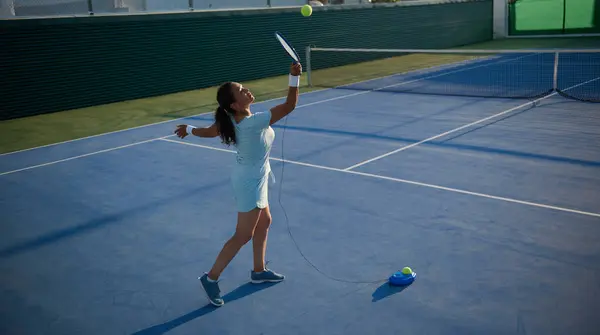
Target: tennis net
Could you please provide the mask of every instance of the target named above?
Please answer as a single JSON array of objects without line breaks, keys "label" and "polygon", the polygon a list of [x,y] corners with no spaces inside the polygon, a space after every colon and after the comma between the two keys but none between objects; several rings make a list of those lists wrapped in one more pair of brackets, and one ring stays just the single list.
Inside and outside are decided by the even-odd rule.
[{"label": "tennis net", "polygon": [[312,47],[307,50],[307,70],[308,84],[313,87],[385,91],[424,94],[533,99],[555,92],[565,97],[588,102],[600,102],[600,50],[591,49],[487,50],[449,49],[433,50],[423,49],[360,49],[318,48]]}]

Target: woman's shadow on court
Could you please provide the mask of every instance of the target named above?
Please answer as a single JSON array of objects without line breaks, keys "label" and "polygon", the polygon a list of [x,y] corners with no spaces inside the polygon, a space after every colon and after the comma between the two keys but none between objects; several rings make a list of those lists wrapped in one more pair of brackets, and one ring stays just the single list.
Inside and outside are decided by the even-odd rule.
[{"label": "woman's shadow on court", "polygon": [[[201,317],[218,309],[219,308],[208,304],[205,306],[197,309],[170,321],[147,328],[134,333],[131,335],[152,335],[163,334],[171,330],[195,319]],[[259,285],[247,283],[240,286],[222,297],[226,304],[242,298],[277,284],[278,283],[263,283]]]}]

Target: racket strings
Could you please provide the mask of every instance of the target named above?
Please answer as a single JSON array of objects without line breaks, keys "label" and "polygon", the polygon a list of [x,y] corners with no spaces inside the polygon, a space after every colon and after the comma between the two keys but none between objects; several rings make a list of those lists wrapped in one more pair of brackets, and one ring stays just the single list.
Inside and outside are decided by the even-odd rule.
[{"label": "racket strings", "polygon": [[282,165],[281,170],[281,180],[279,184],[279,188],[278,201],[281,208],[284,214],[286,221],[288,233],[296,248],[299,253],[310,266],[319,273],[324,276],[334,281],[349,283],[364,284],[373,284],[386,282],[388,278],[382,279],[362,281],[354,281],[337,278],[333,277],[322,271],[307,258],[300,248],[298,244],[292,234],[288,216],[283,205],[281,200],[282,190],[284,175],[285,159],[284,154],[284,143],[288,117],[285,117],[282,135],[281,161]]}]

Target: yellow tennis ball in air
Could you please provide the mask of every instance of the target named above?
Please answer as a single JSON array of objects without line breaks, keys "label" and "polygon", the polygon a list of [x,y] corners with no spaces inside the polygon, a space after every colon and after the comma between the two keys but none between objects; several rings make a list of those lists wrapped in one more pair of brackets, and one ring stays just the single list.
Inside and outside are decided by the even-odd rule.
[{"label": "yellow tennis ball in air", "polygon": [[412,269],[409,267],[405,267],[402,269],[402,273],[406,275],[412,274]]},{"label": "yellow tennis ball in air", "polygon": [[302,6],[301,10],[301,14],[306,17],[310,16],[312,13],[312,7],[310,5],[306,4],[307,5]]}]

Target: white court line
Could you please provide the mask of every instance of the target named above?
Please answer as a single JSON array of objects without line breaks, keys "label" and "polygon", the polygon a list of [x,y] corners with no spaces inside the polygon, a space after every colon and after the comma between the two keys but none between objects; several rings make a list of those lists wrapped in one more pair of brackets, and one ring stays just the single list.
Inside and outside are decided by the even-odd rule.
[{"label": "white court line", "polygon": [[[83,140],[107,135],[148,127],[177,121],[211,113],[212,112],[206,112],[197,114],[173,119],[151,123],[133,127],[112,131],[69,140],[49,144],[25,149],[4,153],[0,153],[0,157],[2,156],[9,155],[32,150],[64,144]],[[324,91],[331,90],[329,89],[321,89],[307,92],[300,93],[301,96]],[[256,104],[260,104],[282,99],[286,98],[284,96],[282,97],[274,98],[257,102]],[[197,108],[195,107],[189,107],[192,108]]]},{"label": "white court line", "polygon": [[[235,153],[236,151],[228,149],[221,148],[193,143],[185,142],[177,140],[173,140],[165,138],[159,140],[185,145],[219,151],[231,153]],[[318,165],[307,163],[296,161],[287,160],[274,157],[270,157],[270,160],[278,161],[282,162],[291,163],[296,165],[300,165],[314,168],[327,170],[334,171],[342,171],[336,168]]]},{"label": "white court line", "polygon": [[[130,130],[138,129],[176,121],[195,117],[200,115],[204,115],[211,112],[207,112],[174,119],[167,120],[108,132],[69,140],[30,148],[0,154],[0,156],[15,154],[22,152],[69,143],[92,138],[118,133]],[[412,83],[418,81],[433,78],[439,76],[473,69],[527,57],[532,55],[527,55],[513,59],[498,61],[472,67],[468,67],[438,75],[431,76],[397,84],[386,86],[378,89],[390,88],[390,87]],[[409,74],[420,73],[426,71],[434,71],[439,68],[437,71],[443,71],[450,66],[458,66],[464,63],[473,62],[473,60],[466,60],[448,64],[438,65],[426,68],[408,71],[392,75],[393,76],[405,76]],[[299,108],[316,104],[354,96],[371,92],[372,91],[365,91],[363,92],[343,95],[330,99],[323,100],[295,107]],[[331,90],[331,88],[325,88],[327,89],[315,90],[301,93],[300,96]],[[265,103],[286,98],[285,96],[257,102],[257,104]],[[377,78],[356,82],[349,85],[370,81],[386,78],[386,77]]]},{"label": "white court line", "polygon": [[[346,171],[354,170],[353,169],[380,159],[419,145],[425,143],[461,130],[486,121],[503,115],[524,107],[531,104],[535,104],[538,102],[551,97],[559,93],[555,92],[548,95],[520,105],[490,116],[459,127],[453,129],[443,133],[436,135],[415,143],[401,147],[397,149],[373,158],[363,161],[351,166],[344,169]],[[600,79],[598,76],[597,78],[572,86],[562,91],[566,91],[577,87]]]},{"label": "white court line", "polygon": [[[596,213],[577,210],[561,207],[537,203],[504,197],[458,189],[403,179],[367,173],[312,164],[289,160],[282,159],[271,157],[271,160],[297,165],[305,166],[313,168],[338,172],[374,178],[419,186],[468,195],[507,202],[536,207],[541,208],[554,210],[582,215],[596,217],[600,217],[600,213]],[[232,153],[236,151],[226,149],[175,140],[163,138],[161,140],[178,144]]]},{"label": "white court line", "polygon": [[0,176],[6,175],[27,170],[55,164],[72,160],[94,155],[107,152],[138,145],[159,140],[164,139],[168,137],[174,136],[176,135],[171,135],[163,137],[137,142],[121,146],[111,148],[98,151],[71,157],[64,159],[58,160],[36,165],[14,170],[0,173]]}]

